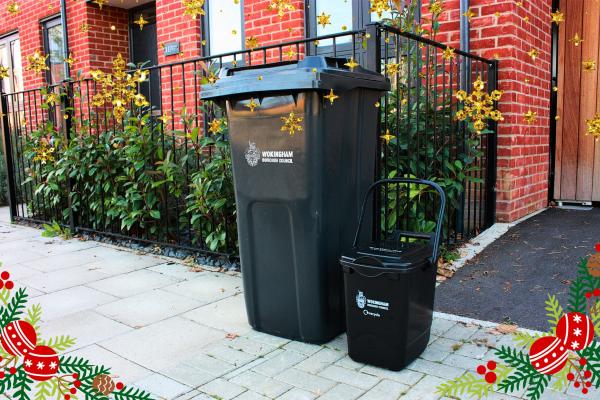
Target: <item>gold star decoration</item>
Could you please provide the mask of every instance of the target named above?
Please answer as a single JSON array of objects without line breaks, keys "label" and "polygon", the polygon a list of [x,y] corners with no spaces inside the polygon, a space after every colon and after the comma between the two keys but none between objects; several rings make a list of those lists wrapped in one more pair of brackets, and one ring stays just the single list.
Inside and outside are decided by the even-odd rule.
[{"label": "gold star decoration", "polygon": [[9,77],[8,71],[9,71],[8,67],[4,67],[1,63],[0,66],[0,79],[4,79]]},{"label": "gold star decoration", "polygon": [[463,14],[467,19],[470,23],[472,19],[472,18],[476,16],[476,14],[471,8],[467,8],[469,9],[464,13]]},{"label": "gold star decoration", "polygon": [[582,62],[583,69],[588,72],[596,70],[596,62],[593,60],[587,60]]},{"label": "gold star decoration", "polygon": [[289,47],[291,48],[286,52],[283,53],[287,56],[289,60],[293,60],[297,55],[297,53],[294,49],[293,47]]},{"label": "gold star decoration", "polygon": [[551,89],[555,92],[558,92],[559,90],[560,89],[556,86],[555,86]]},{"label": "gold star decoration", "polygon": [[143,30],[143,28],[146,24],[150,23],[148,21],[144,19],[143,14],[140,14],[139,18],[133,22],[139,26],[140,30]]},{"label": "gold star decoration", "polygon": [[564,15],[560,10],[556,10],[558,11],[551,13],[552,23],[556,23],[558,25],[563,22],[564,22]]},{"label": "gold star decoration", "polygon": [[222,129],[223,121],[220,119],[213,119],[209,124],[209,132],[215,134],[219,133]]},{"label": "gold star decoration", "polygon": [[524,22],[529,23],[530,21],[530,20],[529,16],[526,16],[523,18]]},{"label": "gold star decoration", "polygon": [[295,11],[295,7],[290,1],[292,0],[272,0],[268,6],[267,9],[270,11],[277,11],[277,15],[282,19],[286,12],[291,11]]},{"label": "gold star decoration", "polygon": [[205,12],[203,8],[205,0],[181,0],[181,4],[182,4],[185,10],[183,14],[188,15],[195,20],[199,16],[205,15]]},{"label": "gold star decoration", "polygon": [[488,120],[499,121],[504,120],[501,112],[495,109],[495,102],[499,101],[503,95],[503,91],[495,90],[488,94],[485,90],[485,85],[479,76],[473,84],[474,91],[469,94],[463,90],[457,91],[455,95],[458,100],[463,103],[463,108],[455,113],[456,120],[463,121],[470,120],[473,124],[473,128],[478,135],[486,128]]},{"label": "gold star decoration", "polygon": [[590,120],[586,120],[586,122],[588,126],[587,135],[591,135],[591,136],[595,137],[596,141],[600,139],[600,115],[596,114],[594,118]]},{"label": "gold star decoration", "polygon": [[584,41],[579,35],[577,32],[574,37],[568,40],[573,44],[573,45],[577,47],[578,46]]},{"label": "gold star decoration", "polygon": [[381,106],[381,104],[378,100],[375,104],[376,109],[377,108],[380,108]]},{"label": "gold star decoration", "polygon": [[328,25],[330,25],[331,24],[330,19],[331,19],[331,15],[327,14],[324,13],[326,12],[321,12],[323,13],[318,16],[317,17],[317,24],[322,26],[324,28]]},{"label": "gold star decoration", "polygon": [[539,58],[539,51],[537,49],[533,48],[527,53],[530,57],[531,57],[534,62],[538,56]]},{"label": "gold star decoration", "polygon": [[39,50],[36,50],[33,55],[27,56],[28,64],[25,70],[30,70],[40,74],[41,72],[49,69],[46,63],[46,61],[49,56],[47,55],[45,56],[41,54]]},{"label": "gold star decoration", "polygon": [[334,101],[338,99],[340,97],[336,95],[335,96],[333,89],[331,89],[329,94],[323,97],[331,102],[329,103],[333,105]]},{"label": "gold star decoration", "polygon": [[120,52],[113,61],[113,67],[111,73],[105,73],[100,70],[93,70],[89,72],[93,80],[102,87],[92,98],[92,104],[96,107],[100,107],[107,104],[112,106],[112,112],[117,122],[121,123],[127,111],[126,105],[133,103],[138,107],[147,107],[149,104],[144,95],[138,92],[139,87],[138,83],[141,77],[141,71],[137,70],[133,74],[127,73],[126,69],[127,65]]},{"label": "gold star decoration", "polygon": [[70,52],[68,57],[64,59],[64,62],[68,64],[70,68],[72,66],[76,61],[73,57],[72,52],[71,54]]},{"label": "gold star decoration", "polygon": [[301,123],[304,119],[301,117],[297,117],[295,113],[291,111],[288,117],[281,117],[283,124],[280,130],[283,132],[288,132],[289,135],[293,137],[296,132],[302,132],[303,130]]},{"label": "gold star decoration", "polygon": [[443,52],[442,56],[444,60],[448,61],[454,58],[455,56],[455,49],[454,49],[450,47],[446,47],[446,48]]},{"label": "gold star decoration", "polygon": [[246,105],[245,106],[250,109],[251,112],[254,112],[256,108],[259,108],[259,103],[256,102],[254,98],[251,98],[248,104]]},{"label": "gold star decoration", "polygon": [[103,7],[103,5],[107,4],[108,0],[93,0],[93,3],[97,4],[101,10]]},{"label": "gold star decoration", "polygon": [[14,16],[20,12],[20,8],[18,3],[15,1],[10,1],[7,6],[7,10],[10,14]]},{"label": "gold star decoration", "polygon": [[45,100],[45,104],[48,106],[55,106],[59,99],[59,97],[56,93],[52,92],[48,93],[47,93],[44,98]]},{"label": "gold star decoration", "polygon": [[527,124],[531,125],[537,122],[537,112],[532,111],[530,108],[523,116],[524,120]]},{"label": "gold star decoration", "polygon": [[245,40],[246,49],[253,50],[259,47],[258,39],[254,36],[250,36]]},{"label": "gold star decoration", "polygon": [[212,85],[216,84],[216,83],[219,79],[219,78],[212,70],[206,78],[206,81]]},{"label": "gold star decoration", "polygon": [[55,150],[54,147],[48,145],[47,140],[42,140],[39,144],[34,150],[36,154],[33,159],[34,162],[40,162],[43,166],[48,162],[53,162],[54,158],[53,154]]},{"label": "gold star decoration", "polygon": [[172,118],[171,116],[164,114],[157,118],[165,125],[167,125]]},{"label": "gold star decoration", "polygon": [[370,0],[370,12],[372,13],[376,13],[379,19],[380,18],[381,18],[384,12],[392,10],[389,4],[389,0]]},{"label": "gold star decoration", "polygon": [[398,73],[400,65],[399,63],[390,63],[386,64],[386,70],[389,75],[395,75]]},{"label": "gold star decoration", "polygon": [[396,136],[392,135],[389,129],[386,129],[386,131],[385,135],[380,136],[381,139],[385,140],[386,144],[389,144],[392,139],[396,138]]},{"label": "gold star decoration", "polygon": [[83,23],[79,26],[80,32],[85,33],[87,33],[89,30],[89,25],[87,23]]},{"label": "gold star decoration", "polygon": [[353,57],[351,57],[349,61],[343,65],[348,66],[351,71],[353,71],[358,66],[360,65],[355,61]]},{"label": "gold star decoration", "polygon": [[442,1],[438,0],[436,0],[432,2],[429,8],[430,12],[435,16],[436,16],[440,15],[443,11],[443,6]]}]

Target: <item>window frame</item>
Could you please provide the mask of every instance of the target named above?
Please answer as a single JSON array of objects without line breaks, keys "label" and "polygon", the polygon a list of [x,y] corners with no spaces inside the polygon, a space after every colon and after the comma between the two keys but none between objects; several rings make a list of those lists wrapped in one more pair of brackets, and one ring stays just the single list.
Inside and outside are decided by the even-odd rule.
[{"label": "window frame", "polygon": [[[49,56],[46,62],[48,68],[45,72],[46,85],[53,85],[52,80],[52,71],[50,57],[50,45],[48,31],[49,29],[57,26],[61,26],[61,33],[62,31],[62,20],[60,14],[56,14],[43,19],[40,23],[42,30],[42,42],[44,54]],[[64,52],[64,48],[60,50]],[[69,55],[64,55],[65,58]],[[63,42],[65,39],[63,36]]]},{"label": "window frame", "polygon": [[[210,47],[210,39],[211,35],[210,28],[210,19],[209,15],[210,11],[210,0],[207,0],[204,5],[205,13],[202,17],[201,26],[201,38],[206,42],[201,45],[202,51],[202,56],[210,57],[219,54],[212,54]],[[246,48],[245,20],[244,7],[245,0],[239,0],[240,14],[240,26],[239,33],[241,37],[241,48],[236,51],[243,52]],[[238,66],[244,60],[238,60],[237,62]]]}]

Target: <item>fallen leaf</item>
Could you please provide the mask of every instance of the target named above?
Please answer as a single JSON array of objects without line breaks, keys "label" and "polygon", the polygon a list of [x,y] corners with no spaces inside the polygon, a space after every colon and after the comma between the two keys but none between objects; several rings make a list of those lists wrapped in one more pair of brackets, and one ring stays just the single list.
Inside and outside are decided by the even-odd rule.
[{"label": "fallen leaf", "polygon": [[497,334],[501,334],[505,335],[508,334],[512,334],[516,332],[518,328],[518,326],[516,325],[502,324],[497,325],[497,326],[490,330],[490,333]]},{"label": "fallen leaf", "polygon": [[239,335],[234,333],[227,333],[225,336],[225,338],[232,340],[237,338],[238,336],[239,338]]}]

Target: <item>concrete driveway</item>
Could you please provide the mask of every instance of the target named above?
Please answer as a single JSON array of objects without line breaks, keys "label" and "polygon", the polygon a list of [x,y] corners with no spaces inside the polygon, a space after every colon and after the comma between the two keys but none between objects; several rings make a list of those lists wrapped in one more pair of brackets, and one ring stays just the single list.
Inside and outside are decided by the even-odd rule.
[{"label": "concrete driveway", "polygon": [[[18,285],[27,287],[31,304],[40,303],[43,308],[42,337],[68,334],[77,338],[77,344],[68,351],[89,359],[92,363],[110,366],[119,379],[147,390],[159,398],[172,399],[315,399],[436,399],[435,388],[441,382],[459,376],[492,357],[493,351],[487,345],[512,344],[510,337],[489,333],[490,324],[436,313],[430,345],[423,355],[402,372],[392,372],[357,363],[349,359],[344,335],[323,346],[309,345],[255,332],[247,325],[240,275],[207,271],[196,272],[174,260],[112,247],[95,242],[42,238],[40,230],[8,224],[6,209],[0,209],[0,259]],[[553,399],[574,398],[571,394],[552,393]],[[496,394],[489,399],[513,399],[517,397]]]}]

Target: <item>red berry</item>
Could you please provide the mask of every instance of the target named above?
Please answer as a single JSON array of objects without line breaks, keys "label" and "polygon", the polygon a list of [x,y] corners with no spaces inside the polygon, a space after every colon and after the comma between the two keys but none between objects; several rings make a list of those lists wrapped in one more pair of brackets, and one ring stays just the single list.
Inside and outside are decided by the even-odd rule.
[{"label": "red berry", "polygon": [[576,388],[579,388],[580,386],[580,384],[577,380],[574,384],[575,389]]},{"label": "red berry", "polygon": [[587,388],[583,388],[582,391],[583,394],[587,394],[588,393],[588,389]]},{"label": "red berry", "polygon": [[587,369],[584,373],[584,377],[587,379],[588,379],[592,376],[592,372],[588,370]]},{"label": "red berry", "polygon": [[593,292],[593,295],[597,297],[600,296],[600,288],[595,288]]},{"label": "red berry", "polygon": [[74,386],[73,388],[70,389],[70,393],[72,394],[76,394],[77,390]]},{"label": "red berry", "polygon": [[78,373],[73,373],[72,375],[73,379],[78,379],[79,376]]},{"label": "red berry", "polygon": [[579,363],[581,367],[582,365],[582,367],[586,365],[587,363],[587,359],[582,357],[582,358],[579,359]]},{"label": "red berry", "polygon": [[481,365],[480,364],[477,368],[477,373],[481,375],[484,375],[486,373],[486,369],[485,366]]},{"label": "red berry", "polygon": [[492,384],[496,382],[497,378],[496,374],[493,372],[489,372],[485,375],[485,379],[487,383]]},{"label": "red berry", "polygon": [[73,385],[77,388],[79,388],[81,384],[82,383],[78,380],[74,381]]},{"label": "red berry", "polygon": [[118,382],[116,385],[116,389],[118,390],[122,390],[124,388],[124,384],[122,382]]},{"label": "red berry", "polygon": [[595,246],[595,250],[596,252],[600,252],[600,243],[597,243]]},{"label": "red berry", "polygon": [[65,400],[69,400],[70,399],[70,395],[69,394],[65,394],[64,397]]},{"label": "red berry", "polygon": [[4,286],[4,282],[0,280],[0,288],[1,290]]},{"label": "red berry", "polygon": [[5,373],[4,371],[0,371],[0,379],[4,379],[5,377]]},{"label": "red berry", "polygon": [[590,387],[592,386],[592,382],[591,381],[587,381],[585,384],[585,386],[589,388]]},{"label": "red berry", "polygon": [[589,299],[592,297],[592,292],[586,292],[585,295],[586,298]]},{"label": "red berry", "polygon": [[11,290],[14,288],[14,283],[11,281],[7,281],[5,284],[6,289]]},{"label": "red berry", "polygon": [[10,366],[9,373],[14,375],[14,373],[15,375],[17,371],[15,367],[11,367]]},{"label": "red berry", "polygon": [[0,274],[0,278],[3,280],[8,280],[10,276],[10,275],[8,271],[4,271]]},{"label": "red berry", "polygon": [[567,376],[567,380],[572,381],[576,378],[575,377],[573,373],[568,373]]},{"label": "red berry", "polygon": [[497,365],[495,361],[488,361],[487,366],[488,369],[493,371],[494,370],[496,369]]}]

